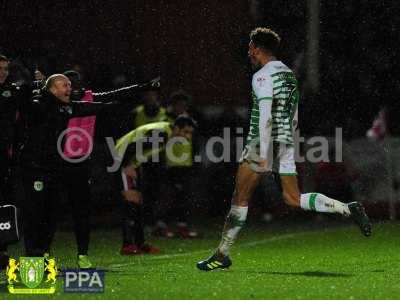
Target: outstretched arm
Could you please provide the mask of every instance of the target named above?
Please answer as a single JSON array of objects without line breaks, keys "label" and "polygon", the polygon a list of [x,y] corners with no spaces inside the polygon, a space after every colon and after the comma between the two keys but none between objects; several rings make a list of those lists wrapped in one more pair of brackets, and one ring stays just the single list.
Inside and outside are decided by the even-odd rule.
[{"label": "outstretched arm", "polygon": [[122,102],[129,101],[132,97],[136,93],[148,90],[155,89],[160,87],[160,77],[157,77],[148,82],[141,84],[136,84],[110,91],[93,93],[94,100],[97,102],[107,103],[108,102]]},{"label": "outstretched arm", "polygon": [[75,101],[72,101],[71,104],[73,109],[72,112],[72,117],[90,116],[95,115],[100,111],[111,107],[116,104],[118,103],[116,102],[109,102],[105,103],[99,102]]}]

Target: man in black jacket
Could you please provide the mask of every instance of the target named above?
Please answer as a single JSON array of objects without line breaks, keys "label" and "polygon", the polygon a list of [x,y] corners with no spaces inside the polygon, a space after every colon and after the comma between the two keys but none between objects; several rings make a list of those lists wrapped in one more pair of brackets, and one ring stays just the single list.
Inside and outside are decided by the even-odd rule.
[{"label": "man in black jacket", "polygon": [[[22,125],[20,121],[20,113],[24,100],[29,97],[28,93],[28,89],[11,82],[9,78],[9,59],[0,54],[0,127],[2,131],[0,135],[0,205],[9,204],[16,204],[15,199],[14,178],[11,178],[12,169],[15,165],[15,160],[18,137],[22,137]],[[7,245],[0,241],[0,270],[8,264]]]},{"label": "man in black jacket", "polygon": [[57,142],[63,131],[67,128],[68,120],[73,116],[81,114],[88,110],[92,110],[98,105],[77,105],[70,101],[71,87],[70,81],[62,74],[50,76],[47,81],[45,89],[41,95],[37,96],[27,105],[25,113],[27,126],[27,132],[21,155],[21,163],[23,178],[23,185],[25,196],[23,203],[23,218],[26,255],[31,256],[42,256],[48,253],[55,229],[55,209],[59,195],[59,185],[62,181],[63,161],[62,157],[57,149]]},{"label": "man in black jacket", "polygon": [[[112,102],[95,102],[71,101],[71,82],[64,74],[54,74],[47,79],[43,93],[32,100],[26,108],[27,122],[27,136],[21,155],[21,164],[23,171],[23,182],[26,198],[24,202],[23,213],[26,255],[31,256],[37,255],[41,256],[49,252],[52,239],[55,231],[56,218],[55,209],[57,204],[59,185],[65,183],[66,162],[61,154],[64,147],[64,133],[67,128],[69,119],[73,117],[94,115],[101,110],[112,106]],[[120,93],[128,92],[132,93],[146,88],[146,86],[133,86],[115,93],[98,94],[98,98],[108,97],[112,100],[117,100]]]}]

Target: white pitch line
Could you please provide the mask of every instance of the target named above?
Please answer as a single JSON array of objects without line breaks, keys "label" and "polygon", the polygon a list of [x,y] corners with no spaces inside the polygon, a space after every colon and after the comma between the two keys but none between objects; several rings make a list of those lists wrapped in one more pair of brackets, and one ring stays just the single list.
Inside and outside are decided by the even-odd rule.
[{"label": "white pitch line", "polygon": [[[247,243],[237,244],[236,248],[243,247],[250,247],[265,243],[278,241],[290,239],[303,234],[310,233],[308,232],[299,232],[301,233],[293,234],[295,233],[271,237],[269,238]],[[174,254],[170,254],[148,257],[144,260],[161,260],[166,259],[183,257],[190,256],[197,254],[200,254],[208,252],[213,249],[209,249],[205,250],[201,250],[189,252]],[[116,264],[112,264],[109,266],[105,268],[107,269],[116,269],[128,266],[137,264],[137,262],[132,263]]]}]

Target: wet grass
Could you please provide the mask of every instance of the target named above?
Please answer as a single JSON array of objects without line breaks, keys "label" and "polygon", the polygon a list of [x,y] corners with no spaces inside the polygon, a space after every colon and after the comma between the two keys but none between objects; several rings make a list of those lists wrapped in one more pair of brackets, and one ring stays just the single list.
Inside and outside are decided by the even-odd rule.
[{"label": "wet grass", "polygon": [[[195,240],[161,239],[151,241],[163,250],[159,255],[134,256],[128,257],[119,255],[120,243],[120,231],[116,229],[93,231],[90,256],[98,268],[106,270],[106,290],[104,294],[67,294],[63,292],[63,278],[59,277],[57,294],[47,298],[64,299],[218,299],[400,299],[400,224],[392,222],[375,224],[373,238],[364,238],[354,226],[338,227],[317,225],[307,229],[297,226],[250,226],[243,230],[231,254],[233,265],[229,270],[220,270],[212,272],[199,272],[195,266],[196,262],[209,256],[219,241],[219,230],[212,225],[210,230],[204,232],[203,238]],[[69,232],[59,232],[54,245],[54,254],[61,268],[76,268],[75,243],[73,235]],[[5,288],[4,275],[2,273],[0,289],[0,299],[19,299],[38,298],[38,296],[25,296],[8,295]],[[22,254],[21,243],[10,248],[10,252],[15,258]]]}]

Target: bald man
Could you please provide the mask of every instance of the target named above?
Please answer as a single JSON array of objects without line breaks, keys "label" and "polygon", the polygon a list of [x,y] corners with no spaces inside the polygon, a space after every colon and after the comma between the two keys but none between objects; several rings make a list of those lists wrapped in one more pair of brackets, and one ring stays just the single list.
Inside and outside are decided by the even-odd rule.
[{"label": "bald man", "polygon": [[[70,119],[79,116],[89,116],[94,115],[101,110],[111,106],[114,102],[97,102],[71,101],[71,81],[62,74],[54,74],[47,79],[41,95],[35,96],[26,108],[27,132],[20,159],[23,176],[23,184],[25,195],[23,206],[23,214],[25,249],[27,256],[42,256],[49,253],[52,239],[54,235],[56,224],[56,214],[55,210],[59,196],[60,185],[65,184],[66,172],[65,172],[67,164],[72,164],[64,154],[63,149],[68,146],[65,142],[66,131]],[[80,268],[88,268],[92,266],[87,257],[87,253],[78,253],[78,264]],[[87,136],[78,133],[77,138],[88,138]],[[92,144],[91,137],[88,142]],[[83,260],[81,256],[85,256]]]},{"label": "bald man", "polygon": [[63,103],[69,103],[70,101],[71,89],[71,82],[68,77],[62,74],[54,74],[49,77],[46,81],[45,88],[46,89],[57,98],[57,99]]}]

